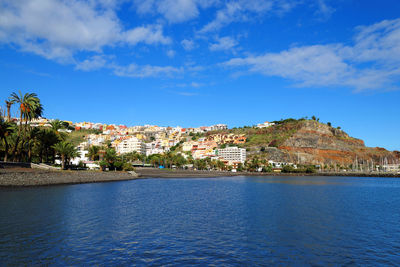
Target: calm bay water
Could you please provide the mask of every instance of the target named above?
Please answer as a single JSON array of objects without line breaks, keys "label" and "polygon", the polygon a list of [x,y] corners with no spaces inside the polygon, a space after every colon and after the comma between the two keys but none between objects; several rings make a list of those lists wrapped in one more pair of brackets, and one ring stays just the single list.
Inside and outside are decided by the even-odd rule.
[{"label": "calm bay water", "polygon": [[372,265],[400,265],[400,179],[332,177],[236,177],[211,179],[153,179],[107,183],[11,189],[0,189],[0,265],[193,265],[296,265]]}]

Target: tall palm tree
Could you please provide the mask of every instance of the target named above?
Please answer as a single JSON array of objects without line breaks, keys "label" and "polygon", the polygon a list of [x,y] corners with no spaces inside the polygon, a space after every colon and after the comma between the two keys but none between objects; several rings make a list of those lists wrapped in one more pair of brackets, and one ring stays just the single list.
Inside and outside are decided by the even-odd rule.
[{"label": "tall palm tree", "polygon": [[20,116],[18,136],[15,144],[13,153],[14,161],[17,159],[17,152],[18,146],[22,136],[23,124],[22,124],[25,119],[25,128],[26,130],[27,123],[34,118],[37,118],[41,116],[43,111],[43,107],[39,99],[35,93],[30,93],[22,94],[20,90],[18,94],[14,92],[10,95],[9,101],[13,104],[18,103],[19,105]]},{"label": "tall palm tree", "polygon": [[61,140],[59,136],[53,131],[51,129],[45,128],[44,129],[40,129],[36,138],[38,142],[35,146],[36,153],[39,157],[40,162],[43,162],[43,158],[45,162],[49,162],[49,156],[51,156],[54,163],[54,155],[55,157],[54,149],[54,145],[60,142]]},{"label": "tall palm tree", "polygon": [[42,115],[43,110],[43,106],[41,105],[40,100],[35,93],[26,93],[23,95],[20,90],[18,94],[14,92],[11,95],[10,100],[12,104],[17,103],[19,104],[20,116],[20,131],[22,131],[22,123],[23,119],[28,120],[30,120],[34,118],[37,118]]},{"label": "tall palm tree", "polygon": [[12,126],[9,122],[4,120],[3,117],[0,117],[0,141],[1,139],[4,143],[5,150],[4,161],[6,161],[8,160],[8,156],[9,144],[7,138],[12,132],[13,130]]},{"label": "tall palm tree", "polygon": [[31,162],[32,158],[32,155],[33,147],[37,146],[39,142],[40,129],[37,127],[29,127],[29,128],[26,135],[27,141],[26,140],[27,156],[28,162]]},{"label": "tall palm tree", "polygon": [[65,141],[67,137],[68,136],[64,133],[59,131],[59,130],[64,128],[65,127],[64,122],[57,119],[50,122],[51,128],[52,131],[59,136],[62,141]]},{"label": "tall palm tree", "polygon": [[62,121],[61,123],[61,121],[57,119],[52,121],[51,120],[50,124],[53,131],[57,132],[58,130],[63,128],[64,126]]},{"label": "tall palm tree", "polygon": [[100,147],[98,146],[91,146],[89,147],[89,151],[88,155],[91,159],[92,161],[96,160],[97,157],[98,159],[98,153],[100,149]]},{"label": "tall palm tree", "polygon": [[7,113],[7,121],[10,121],[11,119],[11,115],[10,113],[11,107],[13,104],[14,103],[10,100],[6,100],[5,103],[6,103]]},{"label": "tall palm tree", "polygon": [[60,142],[54,145],[53,147],[57,153],[58,154],[61,156],[61,162],[62,168],[64,171],[66,167],[66,163],[72,158],[79,156],[79,152],[77,150],[71,143],[67,142],[63,141],[65,142]]}]

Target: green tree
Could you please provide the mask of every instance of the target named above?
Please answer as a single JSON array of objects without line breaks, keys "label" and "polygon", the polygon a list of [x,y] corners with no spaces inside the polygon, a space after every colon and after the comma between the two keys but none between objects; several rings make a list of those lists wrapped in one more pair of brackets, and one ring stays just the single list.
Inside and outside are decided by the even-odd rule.
[{"label": "green tree", "polygon": [[88,157],[93,161],[98,160],[99,158],[99,153],[100,147],[98,146],[90,146],[88,150]]},{"label": "green tree", "polygon": [[38,144],[39,140],[40,129],[36,127],[29,127],[26,133],[26,140],[25,145],[27,152],[27,158],[28,162],[31,162],[32,160],[32,154],[34,147],[34,146]]},{"label": "green tree", "polygon": [[105,171],[106,168],[109,167],[109,163],[107,161],[103,160],[99,162],[99,164],[101,168],[102,171]]},{"label": "green tree", "polygon": [[226,166],[224,162],[220,160],[217,160],[217,164],[216,162],[217,166],[217,168],[220,170],[225,170],[226,168]]},{"label": "green tree", "polygon": [[13,104],[13,101],[9,99],[10,100],[7,100],[5,101],[7,110],[7,122],[10,122],[11,120],[11,113],[10,115],[11,108]]},{"label": "green tree", "polygon": [[52,130],[56,132],[58,132],[59,129],[63,129],[64,127],[63,122],[57,119],[52,121],[51,120],[50,125]]},{"label": "green tree", "polygon": [[7,138],[12,134],[13,130],[13,128],[10,122],[9,121],[5,121],[3,117],[0,117],[0,139],[4,144],[5,151],[4,156],[4,161],[7,161],[8,159],[9,144]]},{"label": "green tree", "polygon": [[122,167],[123,170],[126,171],[133,171],[134,169],[132,165],[133,164],[131,164],[127,162],[125,162]]},{"label": "green tree", "polygon": [[23,123],[25,120],[25,129],[26,129],[28,121],[41,116],[43,111],[43,107],[40,102],[40,100],[35,93],[30,93],[22,94],[20,90],[18,94],[13,92],[9,100],[13,104],[17,103],[19,106],[20,117],[19,124],[19,129],[17,138],[14,146],[13,153],[14,161],[17,161],[17,151],[19,146],[20,148],[19,161],[22,151],[22,143],[20,147],[20,140],[21,142],[23,131]]},{"label": "green tree", "polygon": [[117,157],[116,151],[112,148],[107,148],[106,151],[104,158],[105,158],[105,161],[107,161],[109,165],[109,167],[114,168],[114,162],[116,161]]},{"label": "green tree", "polygon": [[58,143],[53,146],[56,152],[60,155],[62,168],[64,171],[66,168],[67,162],[72,158],[79,156],[79,152],[77,150],[71,143],[63,141]]}]

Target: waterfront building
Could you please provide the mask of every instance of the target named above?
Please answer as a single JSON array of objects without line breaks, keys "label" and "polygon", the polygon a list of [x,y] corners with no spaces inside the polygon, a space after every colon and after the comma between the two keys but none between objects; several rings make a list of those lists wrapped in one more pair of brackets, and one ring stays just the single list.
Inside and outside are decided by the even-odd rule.
[{"label": "waterfront building", "polygon": [[115,143],[115,149],[118,154],[123,154],[132,152],[136,152],[142,154],[146,154],[146,147],[144,143],[142,141],[135,137],[130,137]]},{"label": "waterfront building", "polygon": [[217,149],[215,154],[224,160],[232,162],[237,162],[244,163],[246,160],[246,149],[242,148],[234,147],[226,147],[228,148],[221,149]]},{"label": "waterfront building", "polygon": [[383,171],[387,172],[400,173],[400,164],[386,164],[382,165],[382,167]]}]

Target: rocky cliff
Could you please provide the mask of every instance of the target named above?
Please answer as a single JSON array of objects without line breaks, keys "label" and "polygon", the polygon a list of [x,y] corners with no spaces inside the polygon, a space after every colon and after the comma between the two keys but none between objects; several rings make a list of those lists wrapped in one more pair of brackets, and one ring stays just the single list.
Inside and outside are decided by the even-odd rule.
[{"label": "rocky cliff", "polygon": [[359,139],[351,137],[342,130],[332,127],[314,120],[297,120],[272,126],[268,128],[247,130],[246,133],[249,141],[245,145],[248,151],[249,158],[256,157],[278,161],[283,161],[304,164],[315,164],[348,166],[356,161],[362,163],[373,165],[379,164],[382,162],[394,163],[400,159],[400,153],[388,151],[382,148],[374,148],[366,147],[363,141]]}]

